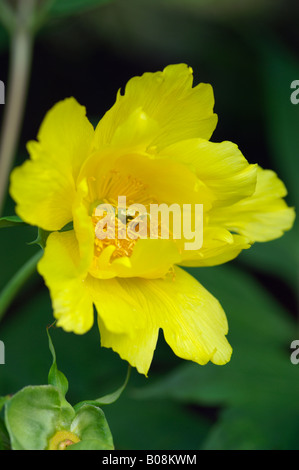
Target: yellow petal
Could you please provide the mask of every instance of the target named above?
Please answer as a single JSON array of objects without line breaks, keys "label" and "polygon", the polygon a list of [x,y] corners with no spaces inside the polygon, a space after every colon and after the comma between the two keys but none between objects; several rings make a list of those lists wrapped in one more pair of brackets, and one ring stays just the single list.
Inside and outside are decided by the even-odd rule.
[{"label": "yellow petal", "polygon": [[211,211],[211,220],[213,224],[218,223],[230,230],[245,236],[253,242],[257,241],[262,242],[278,238],[286,231],[292,227],[295,217],[295,213],[293,208],[288,207],[283,198],[287,193],[286,189],[283,183],[272,170],[264,170],[259,167],[257,174],[257,184],[256,189],[253,195],[244,199],[229,207],[223,209],[219,208]]},{"label": "yellow petal", "polygon": [[82,269],[80,262],[80,257],[78,243],[74,231],[52,233],[48,238],[44,255],[38,265],[38,271],[44,278],[46,284],[50,291],[55,318],[58,320],[57,324],[67,331],[71,331],[78,334],[86,333],[92,326],[94,320],[92,300],[86,287],[85,282],[87,271]]},{"label": "yellow petal", "polygon": [[[96,128],[95,139],[96,149],[112,143],[114,135],[119,127],[123,125],[136,109],[141,109],[150,120],[154,121],[158,124],[157,131],[148,138],[148,146],[154,146],[161,148],[180,140],[195,137],[210,138],[216,126],[217,116],[213,113],[214,99],[211,85],[201,83],[192,89],[193,76],[191,68],[184,64],[169,65],[161,72],[143,74],[141,77],[134,77],[126,84],[124,96],[118,93],[116,103],[104,116]],[[132,140],[129,127],[128,142]],[[131,127],[131,132],[135,133],[134,127]]]},{"label": "yellow petal", "polygon": [[210,227],[204,231],[203,238],[204,242],[202,248],[197,251],[191,251],[182,253],[182,261],[178,264],[182,266],[196,267],[213,266],[222,264],[232,260],[238,256],[242,250],[247,249],[251,247],[250,241],[246,237],[230,233],[228,230],[220,227]]},{"label": "yellow petal", "polygon": [[72,220],[72,205],[75,194],[75,186],[70,174],[60,170],[59,166],[51,164],[47,161],[47,154],[43,154],[45,156],[36,161],[28,160],[21,166],[16,168],[12,171],[11,178],[10,193],[12,197],[16,202],[16,213],[25,221],[30,224],[38,226],[45,230],[59,230]]},{"label": "yellow petal", "polygon": [[[77,191],[73,203],[72,210],[73,226],[78,244],[79,250],[80,268],[82,270],[88,270],[92,262],[94,254],[94,245],[95,233],[93,224],[90,216],[88,212],[89,208],[88,203],[86,202],[88,191],[86,180],[84,180],[77,184]],[[79,263],[78,259],[76,263]]]},{"label": "yellow petal", "polygon": [[163,329],[165,338],[175,353],[180,357],[204,364],[209,361],[222,365],[230,359],[231,349],[225,337],[227,333],[227,324],[225,315],[217,300],[210,294],[191,276],[179,268],[175,268],[174,275],[161,279],[144,279],[140,278],[99,280],[92,277],[81,267],[78,243],[73,231],[60,233],[54,233],[49,236],[44,256],[38,265],[38,269],[50,290],[54,312],[60,326],[66,330],[81,334],[89,330],[93,323],[93,304],[95,304],[98,313],[102,344],[106,347],[111,347],[134,366],[142,373],[147,374],[152,359],[158,336],[159,329]]},{"label": "yellow petal", "polygon": [[129,260],[129,264],[123,263],[123,258],[119,258],[113,261],[110,268],[115,271],[115,275],[119,277],[132,277],[155,278],[159,278],[167,274],[174,264],[178,264],[181,260],[181,256],[176,245],[172,240],[162,239],[141,239],[137,242],[131,257],[125,259]]},{"label": "yellow petal", "polygon": [[86,280],[86,286],[101,318],[107,329],[112,333],[117,335],[121,334],[125,334],[130,336],[133,343],[137,332],[147,328],[148,319],[146,310],[140,309],[140,299],[131,294],[130,290],[127,289],[127,285],[132,285],[134,290],[136,278],[131,279],[127,282],[118,278],[103,280],[96,279],[89,275]]},{"label": "yellow petal", "polygon": [[152,140],[153,136],[159,132],[159,126],[158,122],[151,118],[143,111],[142,107],[139,107],[131,113],[125,121],[116,129],[114,134],[110,143],[114,148],[117,147],[121,148],[124,146],[128,149],[133,148],[136,152],[139,148],[143,150],[148,146],[148,142]]},{"label": "yellow petal", "polygon": [[151,203],[159,202],[163,202],[170,205],[174,203],[179,204],[192,204],[199,203],[203,204],[207,210],[211,205],[211,203],[214,198],[210,189],[185,165],[170,158],[156,159],[151,159],[148,155],[136,154],[129,154],[117,160],[116,168],[122,175],[130,174],[148,188],[148,193],[152,198]]},{"label": "yellow petal", "polygon": [[255,189],[256,181],[257,166],[249,164],[236,145],[231,142],[226,141],[219,143],[215,143],[202,139],[194,139],[176,143],[160,152],[159,156],[165,158],[170,158],[175,161],[186,165],[206,186],[214,195],[213,207],[232,204],[245,197],[252,195]]},{"label": "yellow petal", "polygon": [[[227,321],[224,313],[218,301],[191,276],[179,268],[175,268],[174,277],[169,276],[164,279],[147,280],[138,278],[103,281],[96,281],[93,291],[97,293],[96,306],[98,311],[100,332],[103,346],[110,347],[124,359],[128,361],[142,373],[147,374],[156,344],[159,328],[163,330],[165,338],[175,354],[182,358],[194,361],[200,364],[205,364],[209,361],[219,364],[224,364],[230,360],[231,348],[226,338],[227,330]],[[123,307],[126,313],[123,323]],[[104,290],[108,291],[108,295],[104,295]],[[102,294],[99,287],[102,286]]]},{"label": "yellow petal", "polygon": [[36,225],[46,230],[58,230],[72,220],[72,206],[75,195],[75,179],[82,163],[88,156],[94,132],[92,127],[85,115],[85,108],[79,105],[74,99],[70,98],[56,104],[47,114],[38,133],[38,142],[29,142],[28,149],[31,159],[26,161],[23,165],[13,170],[11,177],[10,193],[17,203],[16,211],[21,218],[32,225]]},{"label": "yellow petal", "polygon": [[138,372],[147,376],[150,365],[151,365],[158,338],[159,331],[149,318],[146,327],[141,330],[136,330],[134,337],[124,334],[111,333],[106,327],[100,315],[98,315],[98,322],[101,338],[101,347],[112,348],[123,359],[129,362],[130,365],[136,368]]},{"label": "yellow petal", "polygon": [[[197,362],[200,364],[205,364],[209,361],[219,365],[227,363],[230,359],[232,350],[226,338],[228,331],[227,319],[223,310],[218,301],[197,281],[190,275],[179,268],[175,268],[175,277],[173,281],[169,281],[159,285],[153,283],[151,287],[153,293],[156,293],[156,297],[157,301],[155,305],[164,334],[166,340],[176,354],[180,357]],[[168,300],[165,304],[165,311],[160,312],[159,304],[165,296]]]},{"label": "yellow petal", "polygon": [[106,247],[102,252],[99,257],[95,257],[89,271],[92,276],[98,279],[110,279],[116,277],[127,278],[132,277],[155,278],[162,277],[170,271],[173,265],[181,262],[181,256],[175,243],[170,240],[152,239],[151,238],[138,240],[130,257],[126,256],[114,259],[111,259],[115,249],[113,245]]},{"label": "yellow petal", "polygon": [[92,143],[94,132],[93,126],[86,117],[86,108],[78,103],[74,98],[68,98],[55,104],[45,117],[38,132],[38,140],[42,148],[47,152],[52,164],[58,163],[62,160],[68,170],[70,169],[75,179],[79,170],[89,153]]}]

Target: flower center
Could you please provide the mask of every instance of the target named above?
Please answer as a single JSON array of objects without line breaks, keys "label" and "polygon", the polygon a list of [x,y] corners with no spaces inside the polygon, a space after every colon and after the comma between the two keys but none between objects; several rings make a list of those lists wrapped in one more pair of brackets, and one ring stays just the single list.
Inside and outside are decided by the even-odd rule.
[{"label": "flower center", "polygon": [[[138,239],[130,237],[130,225],[135,218],[127,220],[125,225],[116,215],[105,213],[101,216],[95,215],[96,209],[95,209],[92,216],[92,221],[94,225],[96,235],[95,238],[95,242],[94,246],[95,250],[94,254],[97,258],[107,246],[112,246],[115,248],[111,256],[111,261],[118,258],[126,256],[129,257],[132,255],[134,247]],[[106,238],[100,238],[97,236],[99,225],[105,219],[106,224],[102,227],[101,225],[102,232],[106,234]]]},{"label": "flower center", "polygon": [[56,432],[52,437],[49,442],[48,450],[65,450],[67,447],[80,441],[79,437],[75,434],[69,431],[63,430]]},{"label": "flower center", "polygon": [[[133,204],[141,204],[147,209],[141,216],[147,218],[146,212],[150,204],[154,202],[154,198],[149,195],[147,186],[132,175],[124,175],[115,170],[111,170],[101,182],[97,182],[96,178],[93,177],[89,179],[89,191],[91,203],[91,216],[95,231],[94,252],[95,258],[99,257],[105,248],[109,247],[113,247],[114,249],[110,259],[112,261],[121,257],[130,257],[139,238],[140,238],[139,227],[141,214],[136,210],[132,212],[126,210]],[[118,207],[119,197],[126,198],[125,206]],[[105,210],[104,205],[109,206],[110,209]],[[103,210],[99,211],[99,206],[103,206]],[[101,236],[99,236],[99,230],[101,230]],[[143,232],[143,236],[148,235]]]}]

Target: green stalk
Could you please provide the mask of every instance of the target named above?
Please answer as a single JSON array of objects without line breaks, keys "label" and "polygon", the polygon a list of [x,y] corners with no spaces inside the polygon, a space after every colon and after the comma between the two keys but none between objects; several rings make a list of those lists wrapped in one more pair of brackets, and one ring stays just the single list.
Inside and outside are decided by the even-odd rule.
[{"label": "green stalk", "polygon": [[[0,140],[0,215],[2,212],[7,189],[9,176],[14,160],[21,128],[23,117],[31,66],[33,43],[33,18],[36,0],[19,0],[13,26],[9,28],[12,35],[11,43],[10,62],[10,67],[7,87],[8,91],[7,104],[4,105],[4,112],[2,132]],[[9,22],[9,14],[6,14],[7,22]],[[2,8],[6,4],[2,3]]]},{"label": "green stalk", "polygon": [[5,287],[0,294],[0,320],[1,320],[11,303],[25,283],[33,274],[35,272],[37,264],[44,252],[40,250],[31,258],[16,272],[12,278]]}]

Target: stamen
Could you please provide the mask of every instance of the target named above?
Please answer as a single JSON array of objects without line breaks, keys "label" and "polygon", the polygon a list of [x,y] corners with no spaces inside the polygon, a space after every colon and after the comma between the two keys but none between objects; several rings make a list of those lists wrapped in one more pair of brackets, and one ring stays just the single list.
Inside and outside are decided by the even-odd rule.
[{"label": "stamen", "polygon": [[[98,257],[106,247],[111,246],[115,246],[115,250],[111,257],[111,261],[124,256],[129,257],[132,255],[134,247],[138,239],[132,239],[126,231],[127,227],[115,216],[115,229],[112,235],[107,229],[107,237],[103,239],[95,238],[95,256]],[[103,219],[106,215],[105,214],[101,217],[97,216],[93,213],[92,219],[95,229],[99,221]],[[124,237],[123,230],[128,237]],[[118,238],[121,233],[122,238]]]},{"label": "stamen", "polygon": [[[112,261],[121,257],[130,257],[139,238],[138,234],[140,221],[140,214],[134,210],[131,214],[127,209],[130,206],[137,203],[143,205],[146,209],[145,217],[148,217],[150,204],[156,203],[156,199],[149,194],[147,186],[132,175],[124,175],[115,170],[111,170],[102,181],[99,189],[99,185],[96,193],[94,183],[96,179],[90,177],[89,186],[90,194],[97,196],[101,195],[101,202],[97,202],[95,198],[90,207],[92,220],[96,233],[98,223],[105,218],[104,226],[100,225],[101,233],[106,233],[105,238],[95,236],[94,247],[94,255],[97,259],[106,247],[111,246],[115,247],[110,259]],[[115,209],[111,214],[105,211],[100,216],[96,214],[96,208],[100,203],[109,204]],[[119,196],[125,196],[126,200],[126,206],[118,208]],[[156,238],[160,238],[161,231],[159,226],[157,230]],[[147,222],[147,236],[150,236],[150,224]],[[110,215],[114,219],[109,226]],[[136,224],[133,223],[136,218]]]},{"label": "stamen", "polygon": [[143,183],[135,177],[129,174],[125,176],[116,170],[111,170],[106,176],[101,185],[100,192],[104,201],[109,200],[111,204],[116,206],[118,201],[118,196],[125,195],[127,199],[127,204],[130,205],[137,202],[144,205],[148,204],[153,202],[153,197],[150,196],[148,192],[148,186]]}]

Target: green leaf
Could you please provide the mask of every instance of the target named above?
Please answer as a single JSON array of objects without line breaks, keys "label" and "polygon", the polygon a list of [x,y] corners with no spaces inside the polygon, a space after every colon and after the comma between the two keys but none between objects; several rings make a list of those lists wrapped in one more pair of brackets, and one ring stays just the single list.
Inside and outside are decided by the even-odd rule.
[{"label": "green leaf", "polygon": [[58,389],[50,385],[43,385],[41,386],[27,386],[15,394],[5,405],[5,422],[10,438],[13,450],[44,450],[47,448],[49,439],[54,435],[57,429],[63,429],[69,427],[75,414],[73,408],[65,402]]},{"label": "green leaf", "polygon": [[184,365],[179,368],[154,384],[147,387],[142,391],[136,392],[137,396],[143,398],[162,398],[173,399],[188,403],[212,406],[247,406],[251,404],[258,410],[266,404],[274,409],[278,407],[292,407],[295,413],[299,413],[299,404],[297,399],[299,392],[299,378],[296,368],[290,361],[288,355],[269,347],[265,343],[265,348],[246,345],[244,347],[238,346],[234,352],[230,363],[221,367],[210,364],[203,367],[193,364]]},{"label": "green leaf", "polygon": [[74,406],[74,410],[79,410],[83,405],[88,404],[95,406],[99,406],[108,405],[113,403],[118,400],[118,399],[121,395],[125,389],[129,380],[131,371],[131,367],[129,364],[127,374],[124,382],[122,386],[118,388],[115,392],[106,395],[100,398],[93,400],[85,400],[80,402]]},{"label": "green leaf", "polygon": [[26,225],[26,223],[19,217],[15,215],[13,216],[9,216],[1,217],[0,220],[0,228],[13,227],[24,225]]},{"label": "green leaf", "polygon": [[201,449],[206,450],[298,450],[298,434],[299,430],[298,421],[298,417],[292,410],[279,408],[275,410],[265,404],[264,408],[256,410],[254,407],[242,408],[238,407],[230,408],[221,413],[220,418],[208,435]]},{"label": "green leaf", "polygon": [[68,390],[68,381],[64,374],[60,371],[58,370],[57,366],[56,357],[56,353],[49,332],[49,328],[47,328],[47,332],[49,343],[49,348],[51,352],[53,360],[53,362],[48,375],[48,382],[51,386],[52,385],[58,389],[61,393],[64,398]]},{"label": "green leaf", "polygon": [[116,402],[113,406],[105,408],[105,414],[113,433],[116,449],[153,450],[161,450],[165,449],[180,450],[197,449],[199,445],[206,437],[211,425],[208,414],[202,414],[194,407],[175,401],[162,399],[142,400],[136,400],[132,393],[132,388],[130,393],[126,394],[123,399]]},{"label": "green leaf", "polygon": [[70,450],[96,449],[101,450],[110,450],[114,449],[113,441],[111,433],[103,411],[95,406],[85,404],[81,407],[77,413],[71,425],[71,432],[75,433],[82,440],[78,444],[74,444]]},{"label": "green leaf", "polygon": [[238,450],[256,450],[264,448],[267,441],[267,437],[260,428],[258,431],[250,413],[235,408],[231,408],[224,411],[205,441],[202,447],[205,450],[227,450],[231,449]]}]

